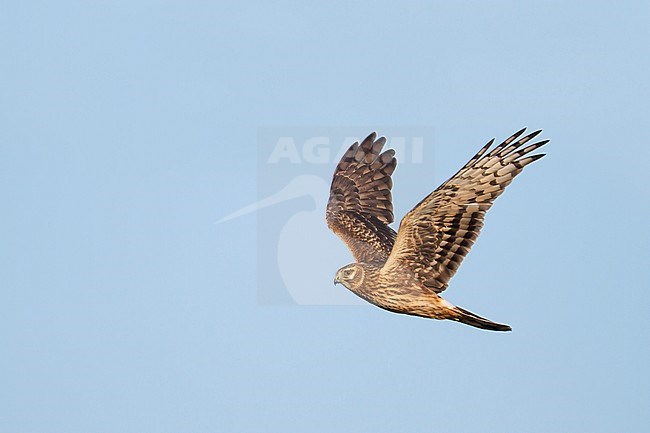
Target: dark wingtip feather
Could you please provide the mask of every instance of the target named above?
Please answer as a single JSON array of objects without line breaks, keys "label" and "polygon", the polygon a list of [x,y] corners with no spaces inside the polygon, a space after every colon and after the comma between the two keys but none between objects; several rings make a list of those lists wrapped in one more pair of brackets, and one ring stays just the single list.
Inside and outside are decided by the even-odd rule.
[{"label": "dark wingtip feather", "polygon": [[545,156],[546,156],[545,152],[544,154],[538,154],[524,157],[515,161],[515,162],[519,168],[522,168],[540,159]]},{"label": "dark wingtip feather", "polygon": [[503,149],[507,148],[509,144],[516,140],[526,129],[527,128],[522,128],[522,129],[518,131],[506,139],[500,144],[491,150],[489,154],[487,155],[490,157],[494,156],[502,152],[504,150]]},{"label": "dark wingtip feather", "polygon": [[480,156],[484,154],[486,150],[490,148],[493,144],[495,142],[495,138],[493,138],[487,142],[484,146],[485,147],[481,148],[477,154],[477,156]]},{"label": "dark wingtip feather", "polygon": [[542,153],[542,154],[531,155],[530,158],[533,160],[530,162],[533,162],[547,155],[546,153]]},{"label": "dark wingtip feather", "polygon": [[526,131],[527,127],[524,127],[515,133],[510,137],[506,140],[508,144],[518,137]]}]

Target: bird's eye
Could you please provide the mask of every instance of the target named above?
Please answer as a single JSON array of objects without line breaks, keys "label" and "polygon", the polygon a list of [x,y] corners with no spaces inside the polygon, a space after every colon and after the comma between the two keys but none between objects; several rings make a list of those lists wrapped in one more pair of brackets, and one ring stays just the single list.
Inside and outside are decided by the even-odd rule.
[{"label": "bird's eye", "polygon": [[353,270],[349,269],[351,270],[346,270],[345,272],[345,276],[348,277],[349,277],[353,276],[354,272],[354,270]]}]

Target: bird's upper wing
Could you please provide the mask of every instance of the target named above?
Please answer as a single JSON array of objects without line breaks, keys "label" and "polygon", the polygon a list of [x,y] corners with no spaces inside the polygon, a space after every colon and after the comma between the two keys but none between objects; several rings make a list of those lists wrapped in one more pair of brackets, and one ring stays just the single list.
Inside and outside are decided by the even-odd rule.
[{"label": "bird's upper wing", "polygon": [[464,166],[453,176],[424,199],[402,219],[394,247],[385,265],[385,269],[406,269],[415,274],[417,279],[426,286],[439,293],[445,290],[448,282],[454,274],[476,239],[483,224],[485,213],[514,177],[522,171],[523,167],[545,155],[543,154],[528,156],[529,153],[547,143],[548,139],[522,148],[520,147],[542,131],[536,131],[516,141],[524,132],[525,127],[486,154],[495,139],[489,142]]},{"label": "bird's upper wing", "polygon": [[376,133],[371,133],[360,145],[357,141],[345,152],[334,173],[326,213],[327,224],[346,244],[358,262],[385,262],[394,244],[396,232],[387,225],[394,221],[391,191],[392,185],[391,176],[397,164],[393,149],[380,153],[386,141],[384,137],[376,139]]}]

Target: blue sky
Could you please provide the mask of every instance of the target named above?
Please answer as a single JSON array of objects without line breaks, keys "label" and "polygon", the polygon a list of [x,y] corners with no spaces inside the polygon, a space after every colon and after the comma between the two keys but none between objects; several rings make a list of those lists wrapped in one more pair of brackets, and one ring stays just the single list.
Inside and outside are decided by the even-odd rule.
[{"label": "blue sky", "polygon": [[[2,79],[0,83],[0,325],[0,432],[13,432],[416,431],[548,431],[641,432],[650,429],[650,314],[648,144],[645,131],[650,112],[648,2],[463,2],[243,3],[178,1],[46,2],[26,1],[5,5],[0,19]],[[525,170],[490,211],[482,235],[445,294],[451,301],[494,320],[514,326],[511,334],[486,333],[458,324],[394,315],[369,305],[301,305],[286,299],[276,306],[260,302],[259,294],[271,284],[261,270],[278,261],[259,228],[320,206],[304,196],[218,225],[215,221],[264,197],[261,180],[274,178],[272,168],[258,161],[268,150],[259,139],[260,128],[274,127],[293,132],[299,127],[386,133],[411,126],[433,130],[421,165],[400,164],[395,175],[394,202],[398,219],[459,167],[492,136],[501,139],[522,127],[543,128],[548,156]],[[332,284],[333,274],[351,257],[323,225],[314,235],[299,237],[307,251],[311,239],[327,239],[336,252],[310,283],[317,289],[344,290]],[[318,173],[331,173],[334,163],[317,167]]]}]

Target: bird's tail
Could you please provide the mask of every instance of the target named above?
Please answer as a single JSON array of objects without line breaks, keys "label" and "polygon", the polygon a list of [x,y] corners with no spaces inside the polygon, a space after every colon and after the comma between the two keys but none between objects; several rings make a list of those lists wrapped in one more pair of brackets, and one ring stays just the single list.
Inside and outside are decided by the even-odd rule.
[{"label": "bird's tail", "polygon": [[477,328],[495,331],[511,331],[512,329],[510,326],[493,322],[461,308],[459,307],[454,307],[453,312],[450,318],[451,319]]}]

